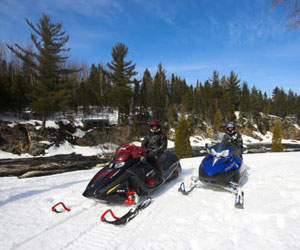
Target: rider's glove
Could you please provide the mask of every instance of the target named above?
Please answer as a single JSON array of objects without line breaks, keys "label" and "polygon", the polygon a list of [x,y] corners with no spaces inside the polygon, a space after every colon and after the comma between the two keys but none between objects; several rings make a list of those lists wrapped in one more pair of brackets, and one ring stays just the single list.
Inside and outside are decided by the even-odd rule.
[{"label": "rider's glove", "polygon": [[231,140],[236,140],[237,138],[237,134],[234,134],[231,138]]}]

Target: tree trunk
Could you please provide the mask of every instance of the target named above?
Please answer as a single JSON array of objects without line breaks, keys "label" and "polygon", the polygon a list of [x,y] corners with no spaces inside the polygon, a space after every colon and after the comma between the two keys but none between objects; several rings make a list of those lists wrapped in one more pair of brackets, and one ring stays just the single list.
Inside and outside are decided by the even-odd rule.
[{"label": "tree trunk", "polygon": [[120,108],[118,107],[117,121],[118,125],[121,123],[120,120]]},{"label": "tree trunk", "polygon": [[41,132],[44,133],[46,125],[46,117],[44,114],[42,118],[42,123]]}]

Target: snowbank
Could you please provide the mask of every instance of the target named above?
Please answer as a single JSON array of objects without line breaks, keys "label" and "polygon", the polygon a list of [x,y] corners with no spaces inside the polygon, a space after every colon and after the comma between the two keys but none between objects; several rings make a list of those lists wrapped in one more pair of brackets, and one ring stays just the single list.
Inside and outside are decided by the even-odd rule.
[{"label": "snowbank", "polygon": [[26,158],[33,157],[32,155],[28,154],[23,154],[19,155],[7,152],[5,152],[1,150],[0,151],[0,159],[13,159],[22,158]]},{"label": "snowbank", "polygon": [[117,147],[116,145],[108,143],[105,144],[92,147],[88,147],[73,145],[66,141],[64,143],[58,146],[58,147],[54,145],[47,150],[46,149],[46,154],[43,156],[52,156],[62,154],[70,154],[74,153],[76,154],[80,154],[84,156],[88,156],[101,155],[105,153],[109,153],[114,152]]}]

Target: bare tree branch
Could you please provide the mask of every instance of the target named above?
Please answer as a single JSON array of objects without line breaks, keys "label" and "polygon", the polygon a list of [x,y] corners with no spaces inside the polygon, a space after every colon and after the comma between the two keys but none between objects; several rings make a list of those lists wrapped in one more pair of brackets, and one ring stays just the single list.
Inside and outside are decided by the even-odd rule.
[{"label": "bare tree branch", "polygon": [[288,17],[290,19],[290,23],[287,25],[285,25],[289,28],[296,28],[300,27],[300,15],[299,0],[273,0],[272,5],[272,7],[276,7],[279,5],[277,4],[286,3],[287,5],[287,7],[289,12]]}]

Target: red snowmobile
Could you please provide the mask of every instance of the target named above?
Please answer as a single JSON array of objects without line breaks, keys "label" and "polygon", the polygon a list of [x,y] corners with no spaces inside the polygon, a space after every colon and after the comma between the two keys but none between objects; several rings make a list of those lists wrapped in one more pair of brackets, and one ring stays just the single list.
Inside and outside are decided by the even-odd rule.
[{"label": "red snowmobile", "polygon": [[120,203],[134,204],[138,201],[134,200],[136,196],[147,195],[151,193],[166,182],[176,178],[181,171],[181,166],[179,160],[176,155],[170,152],[165,152],[159,160],[159,164],[162,164],[163,174],[163,180],[158,183],[155,182],[155,174],[154,167],[149,163],[142,159],[146,152],[143,147],[127,144],[123,144],[119,147],[118,147],[114,156],[110,163],[98,172],[91,180],[83,193],[85,197],[107,202]]}]

